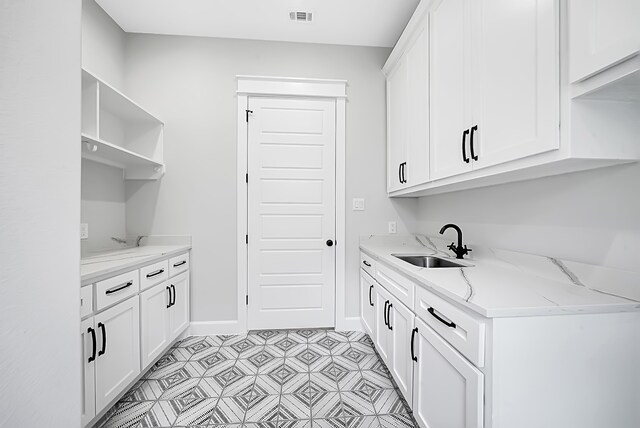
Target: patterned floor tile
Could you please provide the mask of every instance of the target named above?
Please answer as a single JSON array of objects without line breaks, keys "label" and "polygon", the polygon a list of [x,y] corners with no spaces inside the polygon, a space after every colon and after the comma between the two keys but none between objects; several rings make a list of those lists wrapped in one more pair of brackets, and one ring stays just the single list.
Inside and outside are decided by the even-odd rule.
[{"label": "patterned floor tile", "polygon": [[307,394],[286,394],[281,396],[278,413],[279,417],[278,421],[291,420],[296,420],[311,419],[311,409],[310,400]]},{"label": "patterned floor tile", "polygon": [[281,394],[289,394],[293,393],[300,388],[304,388],[309,382],[310,377],[309,373],[303,372],[305,373],[297,373],[293,376],[288,378],[282,382]]},{"label": "patterned floor tile", "polygon": [[171,349],[170,349],[167,354],[164,355],[169,356],[172,358],[176,361],[188,361],[191,357],[193,355],[184,348],[176,347]]},{"label": "patterned floor tile", "polygon": [[205,398],[207,399],[193,400],[185,404],[182,408],[175,421],[176,425],[182,425],[189,426],[207,424],[217,404],[218,400],[214,398]]},{"label": "patterned floor tile", "polygon": [[376,371],[366,370],[361,371],[363,377],[369,386],[373,389],[394,389],[394,385],[388,377],[383,375]]},{"label": "patterned floor tile", "polygon": [[335,392],[321,392],[313,395],[310,400],[312,415],[313,419],[337,418],[342,416],[342,407],[339,393]]},{"label": "patterned floor tile", "polygon": [[312,422],[312,428],[346,428],[346,423],[345,419],[341,418],[331,418],[329,419],[314,419]]},{"label": "patterned floor tile", "polygon": [[356,371],[360,369],[358,364],[351,359],[345,357],[341,355],[334,355],[332,358],[334,363],[349,371]]},{"label": "patterned floor tile", "polygon": [[143,428],[172,426],[176,419],[181,409],[186,405],[189,400],[186,402],[182,400],[163,400],[161,401],[157,401],[149,411],[141,419],[138,427]]},{"label": "patterned floor tile", "polygon": [[211,413],[209,424],[219,424],[242,423],[250,399],[243,397],[221,397],[216,406]]},{"label": "patterned floor tile", "polygon": [[225,397],[232,396],[249,396],[252,394],[256,377],[256,376],[251,375],[249,376],[245,376],[237,377],[228,381],[223,390],[221,395]]},{"label": "patterned floor tile", "polygon": [[[260,422],[258,423],[247,423],[242,425],[242,428],[279,428],[277,423],[275,422]],[[209,426],[212,428],[218,428],[222,426],[214,425],[216,426]],[[231,427],[230,424],[229,427]]]},{"label": "patterned floor tile", "polygon": [[157,399],[163,400],[167,400],[183,398],[187,398],[196,387],[201,380],[198,378],[190,378],[186,379],[182,379],[177,382],[169,382],[165,379],[148,381],[150,385],[157,393]]},{"label": "patterned floor tile", "polygon": [[374,416],[363,416],[359,417],[344,417],[345,423],[345,428],[380,428],[380,423],[378,417]]},{"label": "patterned floor tile", "polygon": [[365,354],[361,360],[358,363],[360,370],[371,370],[376,367],[379,363],[379,357],[375,354]]},{"label": "patterned floor tile", "polygon": [[351,348],[360,352],[368,355],[375,354],[375,349],[372,343],[369,343],[360,341],[358,342],[350,342],[350,344]]},{"label": "patterned floor tile", "polygon": [[350,371],[343,377],[337,382],[339,391],[359,391],[366,390],[367,395],[369,391],[368,389],[365,390],[366,383],[360,371]]},{"label": "patterned floor tile", "polygon": [[359,416],[376,415],[375,409],[370,400],[368,394],[350,391],[340,392],[340,395],[342,403],[342,416],[346,417]]},{"label": "patterned floor tile", "polygon": [[254,385],[253,395],[267,395],[280,394],[282,388],[281,384],[278,380],[266,375],[259,375],[256,377],[256,381]]},{"label": "patterned floor tile", "polygon": [[188,347],[196,345],[206,340],[208,336],[190,336],[175,344],[174,346],[177,347],[188,348]]},{"label": "patterned floor tile", "polygon": [[224,389],[224,385],[221,385],[216,378],[211,378],[204,377],[200,381],[196,387],[200,396],[203,398],[212,398],[219,397],[222,393]]},{"label": "patterned floor tile", "polygon": [[345,332],[330,331],[326,332],[327,337],[331,338],[340,342],[348,342],[348,336],[343,333]]},{"label": "patterned floor tile", "polygon": [[149,370],[144,377],[146,379],[159,379],[170,375],[173,373],[177,372],[184,367],[188,363],[184,362],[179,362],[175,361],[171,362],[167,362],[162,359],[153,366]]},{"label": "patterned floor tile", "polygon": [[129,402],[119,403],[117,407],[108,420],[101,425],[100,428],[131,428],[137,426],[147,412],[153,407],[154,403],[153,401],[142,401],[140,402]]},{"label": "patterned floor tile", "polygon": [[153,401],[159,398],[163,391],[157,383],[157,381],[151,380],[142,380],[135,383],[133,387],[121,398],[121,402],[149,401]]},{"label": "patterned floor tile", "polygon": [[[197,351],[192,353],[191,356],[190,361],[196,361],[206,359],[216,354],[220,351],[220,347],[218,346],[210,346]],[[176,348],[179,349],[184,349],[182,348]]]},{"label": "patterned floor tile", "polygon": [[326,356],[330,356],[331,354],[331,350],[332,349],[321,346],[315,343],[309,343],[307,347],[307,349],[320,355]]},{"label": "patterned floor tile", "polygon": [[410,415],[406,414],[396,414],[392,415],[385,415],[379,416],[380,426],[382,428],[416,428],[418,427],[414,422]]},{"label": "patterned floor tile", "polygon": [[310,372],[310,382],[316,386],[318,390],[323,392],[330,391],[338,391],[339,389],[335,377],[332,373],[316,372]]},{"label": "patterned floor tile", "polygon": [[310,420],[284,420],[278,422],[278,428],[311,428],[312,426],[312,421]]},{"label": "patterned floor tile", "polygon": [[383,390],[376,390],[371,393],[371,399],[377,414],[407,413],[405,406],[398,392],[392,389],[385,389]]},{"label": "patterned floor tile", "polygon": [[245,418],[245,422],[277,422],[278,414],[278,407],[280,399],[280,395],[264,395],[252,397],[247,408]]}]

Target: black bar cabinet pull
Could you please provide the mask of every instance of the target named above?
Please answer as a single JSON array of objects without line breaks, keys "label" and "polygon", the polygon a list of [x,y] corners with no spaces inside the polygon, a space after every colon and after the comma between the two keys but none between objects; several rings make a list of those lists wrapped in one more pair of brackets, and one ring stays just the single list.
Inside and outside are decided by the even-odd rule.
[{"label": "black bar cabinet pull", "polygon": [[151,273],[147,274],[146,277],[149,278],[156,276],[163,273],[164,271],[163,267],[162,269],[160,269]]},{"label": "black bar cabinet pull", "polygon": [[383,310],[383,317],[385,325],[388,326],[387,315],[387,307],[389,304],[389,300],[386,300],[385,303]]},{"label": "black bar cabinet pull", "polygon": [[429,313],[438,320],[449,327],[454,328],[456,328],[456,324],[450,321],[448,321],[440,317],[435,311],[433,307],[429,307],[428,310]]},{"label": "black bar cabinet pull", "polygon": [[374,287],[373,285],[370,285],[369,294],[369,302],[370,306],[372,306],[373,307],[374,305],[372,301],[372,291]]},{"label": "black bar cabinet pull", "polygon": [[393,330],[393,328],[390,323],[390,311],[393,305],[391,303],[388,305],[387,312],[387,323],[389,330]]},{"label": "black bar cabinet pull", "polygon": [[402,175],[402,165],[404,164],[400,163],[399,166],[398,171],[399,177],[398,175],[399,179],[399,183],[403,184]]},{"label": "black bar cabinet pull", "polygon": [[88,359],[88,363],[90,363],[94,361],[96,357],[97,346],[97,342],[95,330],[91,327],[89,327],[86,333],[90,333],[92,338],[92,354]]},{"label": "black bar cabinet pull", "polygon": [[102,349],[98,352],[98,356],[100,356],[104,355],[106,351],[107,341],[106,329],[105,324],[101,323],[98,323],[98,328],[100,328],[102,333]]},{"label": "black bar cabinet pull", "polygon": [[478,128],[477,125],[476,125],[471,128],[470,139],[470,146],[471,156],[474,161],[477,161],[479,156],[475,155],[474,148],[474,136],[475,130],[476,132]]},{"label": "black bar cabinet pull", "polygon": [[366,265],[364,266],[371,267],[371,264],[369,263],[365,260],[364,259],[363,264]]},{"label": "black bar cabinet pull", "polygon": [[168,286],[166,286],[166,290],[168,291],[168,303],[166,307],[166,308],[170,308],[171,306],[171,288]]},{"label": "black bar cabinet pull", "polygon": [[177,263],[175,263],[174,262],[173,267],[178,267],[183,265],[186,264],[186,260],[184,260]]},{"label": "black bar cabinet pull", "polygon": [[173,300],[172,298],[171,306],[175,305],[176,299],[176,294],[175,287],[172,283],[171,286],[171,287],[173,294]]},{"label": "black bar cabinet pull", "polygon": [[411,357],[413,361],[417,362],[417,358],[415,355],[414,344],[415,340],[415,336],[418,331],[418,329],[417,327],[413,329],[411,337]]},{"label": "black bar cabinet pull", "polygon": [[470,161],[471,160],[467,157],[466,150],[466,137],[469,133],[469,129],[468,129],[463,132],[462,143],[462,156],[465,163],[469,163]]},{"label": "black bar cabinet pull", "polygon": [[123,284],[117,287],[115,287],[111,289],[106,290],[105,294],[109,295],[110,294],[120,291],[129,287],[133,285],[133,281],[129,281],[129,282]]}]

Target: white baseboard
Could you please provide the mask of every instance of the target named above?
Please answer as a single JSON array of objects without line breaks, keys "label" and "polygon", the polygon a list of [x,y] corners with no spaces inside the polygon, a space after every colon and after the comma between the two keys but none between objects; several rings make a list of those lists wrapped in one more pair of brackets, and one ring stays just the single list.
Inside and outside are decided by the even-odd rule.
[{"label": "white baseboard", "polygon": [[361,322],[360,317],[346,317],[339,320],[338,318],[335,329],[338,331],[364,331]]},{"label": "white baseboard", "polygon": [[246,333],[245,331],[241,331],[240,326],[237,320],[232,320],[230,321],[221,321],[199,322],[191,322],[189,330],[189,335],[196,336],[221,335]]}]

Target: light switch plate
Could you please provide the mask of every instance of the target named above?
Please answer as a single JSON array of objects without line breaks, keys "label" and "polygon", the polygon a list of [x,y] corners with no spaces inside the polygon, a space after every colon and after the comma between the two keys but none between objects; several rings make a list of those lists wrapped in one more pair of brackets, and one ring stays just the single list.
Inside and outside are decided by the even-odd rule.
[{"label": "light switch plate", "polygon": [[353,211],[364,211],[365,209],[365,200],[362,198],[354,198],[353,201]]},{"label": "light switch plate", "polygon": [[395,234],[397,229],[397,225],[396,221],[389,221],[388,224],[388,233],[391,234]]},{"label": "light switch plate", "polygon": [[80,226],[80,239],[83,240],[88,239],[89,235],[89,232],[88,223],[81,223]]}]

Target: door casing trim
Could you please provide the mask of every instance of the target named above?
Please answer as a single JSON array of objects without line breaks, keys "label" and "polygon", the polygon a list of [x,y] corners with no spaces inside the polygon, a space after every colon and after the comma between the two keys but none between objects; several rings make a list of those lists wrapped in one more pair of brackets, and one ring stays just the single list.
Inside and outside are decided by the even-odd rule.
[{"label": "door casing trim", "polygon": [[237,238],[237,323],[238,333],[247,332],[247,307],[245,298],[248,292],[248,248],[244,237],[248,234],[248,189],[245,179],[248,172],[248,137],[246,115],[249,97],[256,96],[317,97],[335,99],[336,105],[335,178],[335,227],[336,231],[335,262],[335,330],[347,330],[353,327],[353,322],[346,317],[345,305],[346,277],[346,211],[345,190],[346,180],[345,155],[346,133],[346,80],[237,75],[237,82]]}]

